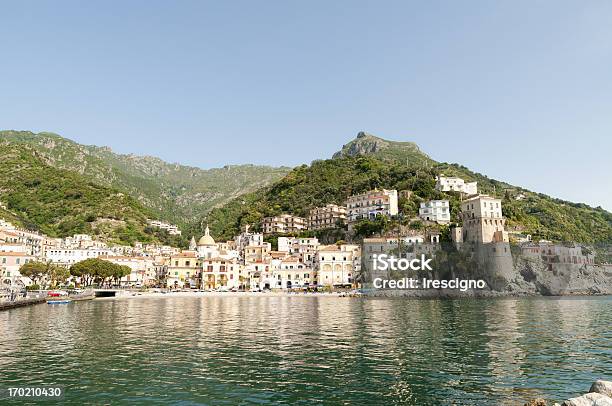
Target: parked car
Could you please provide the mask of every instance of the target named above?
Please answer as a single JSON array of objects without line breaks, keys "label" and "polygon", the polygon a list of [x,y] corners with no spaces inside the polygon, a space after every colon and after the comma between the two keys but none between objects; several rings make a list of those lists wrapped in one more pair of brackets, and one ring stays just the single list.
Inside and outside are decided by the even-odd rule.
[{"label": "parked car", "polygon": [[57,297],[64,296],[68,296],[68,292],[60,290],[55,290],[57,291],[52,291],[48,292],[48,296],[51,297]]}]

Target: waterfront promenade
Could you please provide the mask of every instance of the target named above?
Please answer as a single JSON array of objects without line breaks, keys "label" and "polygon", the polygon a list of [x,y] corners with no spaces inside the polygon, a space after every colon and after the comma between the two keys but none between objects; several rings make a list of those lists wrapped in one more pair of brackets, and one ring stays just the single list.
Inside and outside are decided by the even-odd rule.
[{"label": "waterfront promenade", "polygon": [[32,305],[43,303],[46,301],[44,297],[36,297],[32,298],[20,298],[13,300],[0,300],[0,311],[14,308]]}]

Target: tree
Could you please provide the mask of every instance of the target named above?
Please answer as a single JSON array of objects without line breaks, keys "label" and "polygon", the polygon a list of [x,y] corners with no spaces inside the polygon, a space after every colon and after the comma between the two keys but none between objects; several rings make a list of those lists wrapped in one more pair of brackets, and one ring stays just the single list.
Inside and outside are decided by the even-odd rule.
[{"label": "tree", "polygon": [[115,266],[113,266],[111,271],[112,275],[112,279],[115,281],[115,284],[119,284],[121,279],[122,278],[126,276],[131,274],[131,268],[128,266],[124,265],[120,265],[112,264]]},{"label": "tree", "polygon": [[25,264],[20,268],[20,273],[25,276],[29,277],[35,284],[40,285],[43,280],[49,280],[51,287],[55,287],[59,282],[63,282],[68,278],[69,274],[68,270],[51,262],[43,262],[33,261]]},{"label": "tree", "polygon": [[90,286],[94,281],[101,282],[112,276],[112,271],[116,265],[111,262],[96,258],[90,258],[73,264],[70,269],[70,274],[77,277],[81,278],[81,280],[86,286]]},{"label": "tree", "polygon": [[39,285],[41,280],[45,276],[47,269],[47,264],[42,262],[35,261],[31,261],[22,265],[19,270],[22,276],[28,277],[32,280],[34,284]]},{"label": "tree", "polygon": [[51,263],[48,263],[47,274],[48,279],[49,277],[51,287],[54,288],[60,282],[64,282],[70,275],[69,270],[63,267],[55,265]]}]

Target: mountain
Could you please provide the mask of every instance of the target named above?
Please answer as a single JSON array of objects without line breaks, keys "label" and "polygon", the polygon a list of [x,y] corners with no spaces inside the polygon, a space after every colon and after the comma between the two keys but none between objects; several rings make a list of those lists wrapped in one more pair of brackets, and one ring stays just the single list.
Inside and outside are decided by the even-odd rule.
[{"label": "mountain", "polygon": [[97,184],[122,190],[151,210],[151,216],[185,226],[193,223],[204,213],[215,207],[228,202],[240,195],[257,190],[281,178],[288,172],[291,168],[248,165],[235,165],[206,170],[188,166],[168,163],[156,157],[117,154],[107,147],[90,146],[82,145],[52,133],[35,133],[24,131],[0,131],[0,145],[27,146],[38,152],[41,159],[50,166],[60,169],[74,171]]},{"label": "mountain", "polygon": [[412,142],[402,142],[385,140],[365,132],[359,132],[356,138],[343,146],[342,149],[334,154],[332,158],[353,157],[365,155],[371,156],[385,161],[418,164],[425,165],[435,163],[429,156],[422,152],[416,144]]},{"label": "mountain", "polygon": [[431,199],[446,199],[450,201],[453,222],[459,222],[460,197],[454,193],[447,194],[435,190],[435,177],[439,175],[458,176],[467,181],[478,181],[479,193],[486,193],[503,199],[503,210],[508,229],[532,235],[536,239],[593,243],[612,243],[612,214],[601,208],[593,208],[581,203],[573,203],[554,198],[489,178],[460,165],[436,162],[423,153],[414,143],[389,141],[364,133],[359,133],[357,137],[346,145],[330,159],[314,161],[310,166],[303,165],[292,170],[282,179],[259,191],[241,196],[223,207],[212,210],[206,218],[213,232],[221,238],[229,238],[247,224],[257,225],[263,217],[283,213],[291,213],[305,217],[311,208],[331,203],[343,204],[348,196],[375,188],[383,188],[413,191],[410,199],[400,199],[399,206],[406,226],[418,228],[420,222],[416,219],[420,202]]},{"label": "mountain", "polygon": [[150,211],[142,206],[139,202],[119,190],[99,185],[74,172],[49,166],[37,151],[27,146],[0,145],[0,217],[26,228],[38,230],[52,237],[62,237],[80,233],[89,233],[111,242],[130,244],[137,240],[145,242],[157,240],[154,232],[147,228],[146,219],[151,216]]}]

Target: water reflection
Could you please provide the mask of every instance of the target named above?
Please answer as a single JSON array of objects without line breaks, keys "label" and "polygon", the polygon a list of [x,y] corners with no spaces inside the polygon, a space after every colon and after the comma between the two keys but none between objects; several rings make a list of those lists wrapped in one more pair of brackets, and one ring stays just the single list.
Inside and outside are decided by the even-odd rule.
[{"label": "water reflection", "polygon": [[538,396],[559,400],[585,391],[595,378],[612,377],[612,302],[609,297],[574,299],[424,300],[315,297],[226,297],[192,298],[138,298],[82,302],[64,306],[37,306],[0,312],[0,384],[59,384],[67,386],[67,403],[81,404],[84,398],[93,403],[137,401],[144,403],[236,403],[241,401],[263,403],[287,402],[307,404],[325,399],[326,403],[443,404],[514,404]]}]

